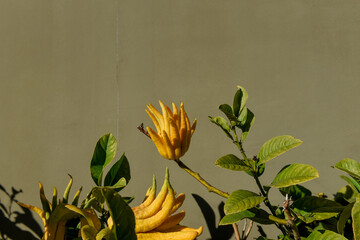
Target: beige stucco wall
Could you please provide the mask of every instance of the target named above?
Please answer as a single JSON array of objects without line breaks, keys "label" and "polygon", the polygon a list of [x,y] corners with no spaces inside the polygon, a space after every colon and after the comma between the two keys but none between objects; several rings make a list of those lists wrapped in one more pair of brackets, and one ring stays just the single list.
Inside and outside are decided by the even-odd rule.
[{"label": "beige stucco wall", "polygon": [[[169,166],[175,191],[187,193],[187,199],[183,208],[188,212],[183,223],[193,226],[206,225],[200,210],[190,193],[196,193],[205,198],[214,209],[219,222],[217,207],[222,199],[208,192],[173,163],[162,159],[151,142],[135,129],[139,124],[152,125],[144,110],[146,104],[161,99],[166,103],[184,101],[189,117],[198,119],[198,125],[189,151],[182,160],[216,186],[230,192],[242,188],[258,191],[247,175],[240,172],[229,172],[213,165],[217,158],[228,153],[237,153],[235,149],[219,129],[208,121],[207,116],[221,115],[217,108],[220,103],[231,103],[238,84],[244,86],[249,92],[248,106],[255,113],[256,121],[245,145],[250,156],[255,155],[264,142],[274,136],[288,134],[303,140],[302,146],[270,162],[261,181],[267,185],[284,164],[298,162],[311,164],[319,170],[320,179],[305,185],[317,192],[333,193],[345,183],[338,177],[341,173],[329,167],[343,158],[350,157],[360,161],[359,135],[360,69],[360,3],[356,1],[247,0],[243,1],[182,0],[178,1],[123,1],[77,0],[73,1],[25,0],[0,0],[0,184],[7,188],[22,188],[24,192],[18,197],[21,201],[40,206],[37,181],[43,182],[48,196],[52,194],[53,185],[63,192],[68,180],[67,172],[74,176],[74,188],[84,186],[84,192],[89,191],[92,184],[89,172],[89,164],[97,138],[110,131],[118,138],[120,153],[125,152],[131,164],[132,180],[123,194],[136,196],[135,204],[141,200],[154,172],[160,181],[163,177],[165,166]],[[282,197],[273,190],[274,204],[282,205]],[[201,240],[210,237],[206,226]]]}]

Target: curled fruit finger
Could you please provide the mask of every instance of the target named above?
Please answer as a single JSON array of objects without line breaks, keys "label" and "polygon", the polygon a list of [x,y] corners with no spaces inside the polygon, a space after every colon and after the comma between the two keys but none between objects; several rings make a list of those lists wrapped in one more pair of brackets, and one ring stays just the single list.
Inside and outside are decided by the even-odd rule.
[{"label": "curled fruit finger", "polygon": [[182,211],[178,213],[167,217],[165,221],[158,227],[154,230],[159,231],[164,231],[170,228],[175,226],[181,222],[185,216],[185,211]]},{"label": "curled fruit finger", "polygon": [[193,231],[183,232],[160,232],[150,231],[152,232],[142,233],[138,233],[137,235],[137,239],[140,240],[186,240],[191,240],[195,239],[198,235],[197,232]]}]

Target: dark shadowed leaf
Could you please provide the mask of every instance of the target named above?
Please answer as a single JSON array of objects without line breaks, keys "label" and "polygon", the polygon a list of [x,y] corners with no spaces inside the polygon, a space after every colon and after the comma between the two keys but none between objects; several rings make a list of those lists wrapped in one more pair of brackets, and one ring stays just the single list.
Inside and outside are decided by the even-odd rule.
[{"label": "dark shadowed leaf", "polygon": [[124,178],[126,183],[127,184],[130,180],[131,176],[130,175],[130,165],[124,153],[119,160],[113,165],[107,174],[104,181],[104,186],[112,186],[116,184],[122,178]]},{"label": "dark shadowed leaf", "polygon": [[313,196],[306,196],[306,197],[299,199],[293,203],[293,210],[298,217],[303,221],[307,223],[310,223],[314,221],[318,221],[328,219],[332,217],[336,216],[343,210],[343,206],[333,201],[326,199]]}]

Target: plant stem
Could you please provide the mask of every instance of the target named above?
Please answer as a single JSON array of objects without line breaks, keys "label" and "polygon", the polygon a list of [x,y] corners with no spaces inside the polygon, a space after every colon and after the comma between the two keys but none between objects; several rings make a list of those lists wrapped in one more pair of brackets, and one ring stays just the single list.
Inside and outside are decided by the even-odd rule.
[{"label": "plant stem", "polygon": [[300,240],[300,236],[299,231],[295,223],[294,222],[294,218],[291,214],[289,207],[290,203],[290,200],[288,199],[288,195],[286,195],[286,199],[284,203],[284,211],[288,218],[288,224],[291,228],[293,233],[294,239],[295,240]]},{"label": "plant stem", "polygon": [[[264,203],[268,208],[275,217],[275,212],[273,209],[271,204],[263,187],[258,177],[255,169],[253,169],[253,176],[260,191],[263,197],[265,197]],[[250,164],[250,160],[249,159],[246,155],[245,151],[242,144],[242,141],[238,139],[237,134],[235,129],[234,127],[233,131],[235,139],[234,143],[237,146],[245,160],[249,167],[250,166],[254,166],[254,168],[256,168],[256,165]],[[286,232],[281,225],[276,222],[275,223],[275,224],[284,235],[286,235]]]},{"label": "plant stem", "polygon": [[213,192],[225,198],[229,198],[229,194],[220,190],[216,188],[210,184],[204,179],[201,177],[199,173],[195,172],[188,167],[179,159],[175,159],[175,161],[178,165],[179,167],[183,169],[187,172],[202,184],[207,188],[209,192]]},{"label": "plant stem", "polygon": [[[179,167],[183,169],[187,172],[202,184],[207,188],[209,192],[213,192],[225,198],[229,198],[229,194],[220,190],[216,188],[210,184],[204,179],[201,177],[199,173],[195,172],[188,167],[179,159],[175,159],[175,161],[178,165]],[[239,232],[236,224],[234,224],[236,223],[232,224],[236,238],[238,240],[240,240]]]},{"label": "plant stem", "polygon": [[236,223],[233,223],[232,225],[234,229],[235,237],[236,235],[236,240],[241,240],[240,237],[239,230],[238,232],[238,227]]}]

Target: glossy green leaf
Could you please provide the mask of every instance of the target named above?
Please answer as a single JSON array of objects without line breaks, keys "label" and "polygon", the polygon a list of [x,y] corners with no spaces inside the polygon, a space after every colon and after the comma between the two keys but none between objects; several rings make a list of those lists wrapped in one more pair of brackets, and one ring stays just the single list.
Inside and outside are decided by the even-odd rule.
[{"label": "glossy green leaf", "polygon": [[349,158],[344,158],[346,159],[343,159],[334,166],[334,167],[347,173],[353,177],[359,179],[360,179],[360,163],[354,160]]},{"label": "glossy green leaf", "polygon": [[256,206],[265,200],[265,197],[262,197],[257,194],[250,191],[244,190],[238,190],[233,192],[232,192],[225,203],[224,210],[226,215],[241,212],[248,209],[252,208]]},{"label": "glossy green leaf", "polygon": [[351,216],[351,212],[354,205],[354,203],[350,203],[352,204],[349,204],[344,208],[339,217],[337,224],[337,230],[339,234],[344,235],[344,228],[347,221]]},{"label": "glossy green leaf", "polygon": [[104,186],[112,186],[118,183],[121,178],[123,178],[127,181],[125,181],[126,185],[130,180],[131,176],[130,175],[130,165],[124,153],[119,160],[113,165],[107,174],[104,181]]},{"label": "glossy green leaf", "polygon": [[307,240],[348,240],[348,239],[332,231],[328,230],[327,230],[323,233],[318,232],[320,231],[315,231],[310,234],[306,239]]},{"label": "glossy green leaf", "polygon": [[244,109],[241,114],[239,118],[240,118],[241,125],[240,128],[242,131],[241,139],[243,143],[247,137],[250,130],[255,120],[255,116],[254,116],[253,112],[251,112],[248,108],[244,108]]},{"label": "glossy green leaf", "polygon": [[319,177],[318,171],[313,167],[310,165],[304,164],[294,163],[281,170],[276,176],[271,185],[273,187],[281,188],[290,186],[302,183]]},{"label": "glossy green leaf", "polygon": [[356,190],[359,194],[360,192],[360,186],[359,182],[354,179],[355,178],[345,176],[341,175],[343,176],[339,176],[352,186],[354,190]]},{"label": "glossy green leaf", "polygon": [[247,218],[254,217],[255,215],[255,213],[248,211],[250,210],[245,210],[240,212],[227,215],[224,216],[221,220],[219,224],[220,225],[227,225],[235,223],[242,220],[242,219]]},{"label": "glossy green leaf", "polygon": [[133,212],[129,206],[116,191],[111,189],[105,188],[100,190],[101,191],[113,220],[113,228],[111,229],[112,235],[111,239],[118,240],[135,240],[137,239],[135,231],[135,218]]},{"label": "glossy green leaf", "polygon": [[353,222],[352,224],[354,235],[354,240],[360,240],[360,194],[358,194],[356,198],[356,201],[352,209],[351,214]]},{"label": "glossy green leaf", "polygon": [[226,116],[230,121],[234,121],[235,122],[237,121],[237,117],[234,115],[232,107],[227,104],[223,104],[219,106],[219,108]]},{"label": "glossy green leaf", "polygon": [[244,108],[246,104],[248,98],[248,94],[246,90],[243,87],[239,86],[238,85],[238,89],[236,93],[235,94],[233,102],[233,112],[236,117],[239,117],[240,114]]},{"label": "glossy green leaf", "polygon": [[333,201],[323,198],[312,196],[306,196],[306,197],[299,199],[293,203],[293,210],[297,217],[306,223],[310,223],[314,221],[318,221],[328,219],[332,217],[336,216],[343,210],[343,206]]},{"label": "glossy green leaf", "polygon": [[234,155],[233,154],[230,154],[223,156],[217,160],[215,164],[223,168],[235,171],[244,171],[246,170],[250,171],[251,169],[251,168],[247,166],[244,160],[240,159]]},{"label": "glossy green leaf", "polygon": [[220,117],[219,116],[214,118],[210,116],[209,115],[209,120],[214,123],[221,128],[228,137],[232,140],[234,140],[231,134],[230,135],[231,128],[228,124],[226,120],[224,118]]},{"label": "glossy green leaf", "polygon": [[311,196],[312,194],[312,192],[308,189],[300,185],[294,185],[287,187],[283,188],[279,188],[279,190],[283,196],[286,196],[287,193],[291,198],[294,202],[295,201],[298,199],[302,198],[306,196]]},{"label": "glossy green leaf", "polygon": [[101,137],[98,141],[95,148],[91,162],[90,169],[92,178],[94,181],[96,185],[101,186],[102,180],[103,169],[112,161],[116,154],[117,144],[115,137],[110,133]]},{"label": "glossy green leaf", "polygon": [[293,138],[293,137],[288,135],[284,135],[282,136],[278,136],[271,139],[264,144],[261,148],[258,154],[259,161],[258,164],[261,164],[266,162],[278,156],[295,147],[299,146],[302,142],[301,140]]}]

